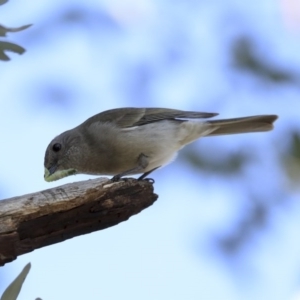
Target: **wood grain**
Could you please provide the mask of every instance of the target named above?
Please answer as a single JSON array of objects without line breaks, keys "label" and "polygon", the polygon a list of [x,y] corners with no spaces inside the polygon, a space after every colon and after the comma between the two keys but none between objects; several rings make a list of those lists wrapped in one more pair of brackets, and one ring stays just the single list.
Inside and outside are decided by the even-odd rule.
[{"label": "wood grain", "polygon": [[97,179],[78,182],[34,193],[3,200],[0,201],[0,266],[12,261],[19,255],[84,234],[110,227],[126,220],[154,203],[158,197],[153,191],[153,187],[152,183],[145,180],[128,179],[113,183],[109,180],[105,178],[97,178]]}]

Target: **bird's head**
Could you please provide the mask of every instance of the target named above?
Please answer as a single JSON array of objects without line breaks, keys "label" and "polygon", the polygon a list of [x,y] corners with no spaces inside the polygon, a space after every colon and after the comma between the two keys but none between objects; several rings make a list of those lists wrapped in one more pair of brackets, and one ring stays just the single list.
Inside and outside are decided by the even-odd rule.
[{"label": "bird's head", "polygon": [[46,150],[44,161],[44,165],[45,169],[44,178],[48,182],[57,180],[67,176],[72,175],[78,173],[77,167],[77,162],[81,154],[79,149],[80,141],[80,136],[76,134],[71,130],[63,133],[53,139],[48,146]]}]

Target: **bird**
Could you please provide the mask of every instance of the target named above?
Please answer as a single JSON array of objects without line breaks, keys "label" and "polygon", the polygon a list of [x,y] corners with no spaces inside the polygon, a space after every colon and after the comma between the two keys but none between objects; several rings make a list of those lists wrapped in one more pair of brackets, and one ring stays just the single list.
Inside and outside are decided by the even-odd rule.
[{"label": "bird", "polygon": [[180,149],[201,137],[244,133],[269,131],[273,129],[273,123],[279,117],[275,115],[259,115],[235,118],[213,120],[209,119],[218,115],[218,113],[210,113],[163,108],[141,108],[127,107],[108,110],[94,115],[75,128],[66,131],[55,137],[47,147],[44,160],[44,179],[49,182],[63,178],[67,176],[77,174],[106,175],[113,176],[111,181],[119,181],[122,177],[141,174],[138,180],[144,180],[153,171],[173,161]]}]

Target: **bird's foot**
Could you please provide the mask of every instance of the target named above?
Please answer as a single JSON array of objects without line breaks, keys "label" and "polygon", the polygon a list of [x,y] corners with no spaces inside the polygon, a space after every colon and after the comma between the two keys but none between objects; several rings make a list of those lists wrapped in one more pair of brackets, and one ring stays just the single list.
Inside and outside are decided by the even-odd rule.
[{"label": "bird's foot", "polygon": [[112,177],[111,180],[112,182],[116,182],[120,181],[121,177],[120,175],[116,175]]},{"label": "bird's foot", "polygon": [[130,178],[128,177],[124,177],[117,175],[116,175],[112,177],[111,180],[113,182],[117,182],[122,181],[126,182],[130,180]]}]

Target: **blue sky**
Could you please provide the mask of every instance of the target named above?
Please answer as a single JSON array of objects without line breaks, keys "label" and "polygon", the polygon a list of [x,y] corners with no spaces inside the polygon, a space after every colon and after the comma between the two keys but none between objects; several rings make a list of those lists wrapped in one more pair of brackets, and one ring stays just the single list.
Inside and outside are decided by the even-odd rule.
[{"label": "blue sky", "polygon": [[[20,295],[19,299],[99,299],[201,299],[249,299],[296,300],[300,289],[300,191],[296,181],[288,176],[288,169],[284,162],[293,160],[296,170],[300,165],[287,154],[293,132],[299,132],[300,16],[299,4],[291,0],[233,1],[152,1],[148,0],[104,1],[39,1],[33,5],[23,0],[14,0],[0,7],[1,24],[15,27],[33,22],[34,26],[22,32],[9,35],[9,39],[25,47],[28,51],[22,56],[13,55],[10,62],[1,64],[1,96],[0,125],[2,129],[2,141],[0,149],[0,196],[6,198],[21,195],[92,177],[83,175],[70,177],[51,183],[43,182],[43,160],[46,147],[54,136],[77,125],[89,117],[103,110],[125,106],[153,106],[212,112],[218,112],[222,118],[261,114],[278,114],[280,117],[273,132],[202,139],[184,149],[174,163],[154,173],[156,193],[160,196],[154,205],[128,221],[108,229],[79,237],[29,253],[0,269],[0,294],[27,262],[32,262],[32,268]],[[241,67],[233,53],[242,49],[243,41],[250,41],[253,52],[264,65],[292,74],[290,80],[276,82]],[[237,172],[216,171],[211,165],[221,165],[239,153],[250,157]],[[189,158],[193,154],[209,162],[210,167],[196,168]]]}]

